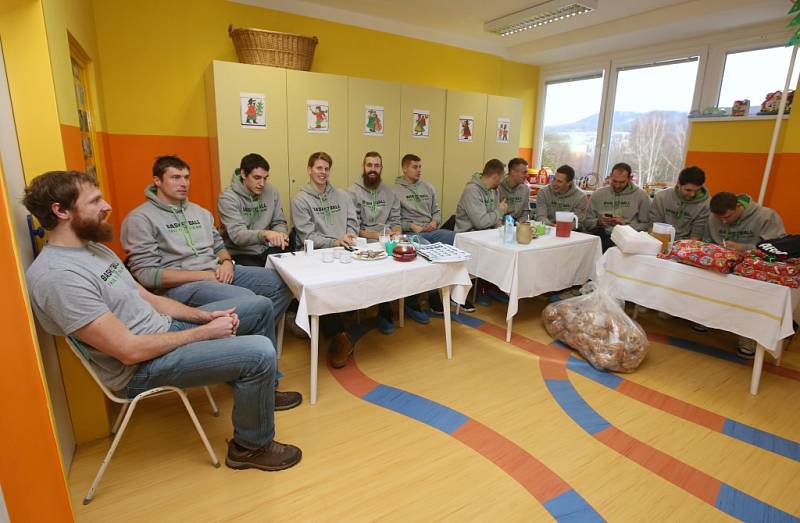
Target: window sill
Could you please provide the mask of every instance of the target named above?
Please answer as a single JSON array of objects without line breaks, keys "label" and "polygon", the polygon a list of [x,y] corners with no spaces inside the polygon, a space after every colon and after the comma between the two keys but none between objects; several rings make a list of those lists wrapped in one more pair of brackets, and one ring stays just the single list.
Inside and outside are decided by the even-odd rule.
[{"label": "window sill", "polygon": [[[754,115],[750,116],[739,116],[735,117],[731,116],[710,116],[688,117],[689,121],[710,122],[746,121],[763,120],[775,120],[777,115]],[[782,118],[785,120],[789,118],[791,114],[784,114]]]}]

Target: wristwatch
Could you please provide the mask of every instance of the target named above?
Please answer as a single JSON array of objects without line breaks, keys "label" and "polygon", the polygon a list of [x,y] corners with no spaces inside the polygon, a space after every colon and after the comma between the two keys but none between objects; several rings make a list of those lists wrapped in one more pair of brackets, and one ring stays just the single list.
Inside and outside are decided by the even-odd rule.
[{"label": "wristwatch", "polygon": [[218,259],[218,265],[221,265],[227,261],[231,262],[233,266],[234,265],[237,263],[231,258],[227,258],[225,259]]}]

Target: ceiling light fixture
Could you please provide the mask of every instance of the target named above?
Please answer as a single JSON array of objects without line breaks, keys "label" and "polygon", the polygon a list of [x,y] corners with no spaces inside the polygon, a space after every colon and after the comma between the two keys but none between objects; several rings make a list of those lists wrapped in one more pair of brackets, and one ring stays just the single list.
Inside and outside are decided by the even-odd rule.
[{"label": "ceiling light fixture", "polygon": [[504,37],[562,20],[564,20],[596,10],[598,5],[598,0],[551,0],[511,14],[484,23],[484,30]]}]

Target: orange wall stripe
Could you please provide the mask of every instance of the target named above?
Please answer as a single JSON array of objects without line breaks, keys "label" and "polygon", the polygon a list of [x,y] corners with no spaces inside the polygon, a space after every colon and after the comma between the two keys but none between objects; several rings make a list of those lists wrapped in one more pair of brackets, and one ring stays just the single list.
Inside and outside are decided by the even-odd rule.
[{"label": "orange wall stripe", "polygon": [[84,171],[85,165],[82,149],[80,130],[79,127],[62,124],[60,126],[65,158],[66,168],[68,170]]}]

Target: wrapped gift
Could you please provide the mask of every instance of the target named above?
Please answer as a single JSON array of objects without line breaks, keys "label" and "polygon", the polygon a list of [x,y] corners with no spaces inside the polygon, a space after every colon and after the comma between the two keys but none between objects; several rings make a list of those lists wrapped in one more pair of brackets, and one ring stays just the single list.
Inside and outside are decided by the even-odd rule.
[{"label": "wrapped gift", "polygon": [[725,248],[716,244],[703,242],[698,240],[680,240],[674,242],[668,254],[659,254],[658,257],[701,268],[725,274],[733,272],[735,266],[741,262],[743,255],[735,250]]},{"label": "wrapped gift", "polygon": [[743,265],[757,271],[762,271],[771,274],[782,276],[800,276],[800,259],[795,259],[784,262],[782,261],[770,261],[761,256],[755,255],[751,255],[744,258],[740,265]]},{"label": "wrapped gift", "polygon": [[[796,271],[798,267],[781,262],[768,262],[757,256],[749,256],[736,266],[734,270],[735,274],[752,279],[781,285],[792,288],[800,288],[800,275]],[[794,274],[789,274],[786,272],[794,272]]]}]

